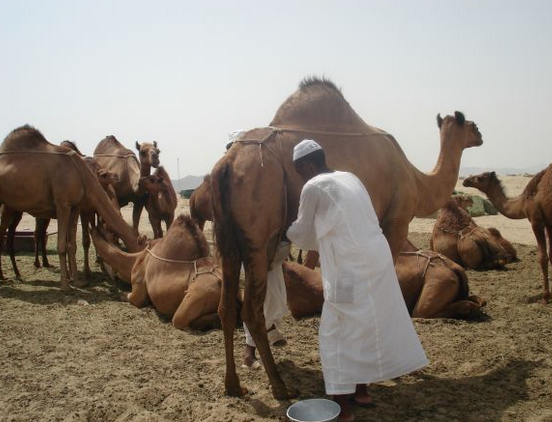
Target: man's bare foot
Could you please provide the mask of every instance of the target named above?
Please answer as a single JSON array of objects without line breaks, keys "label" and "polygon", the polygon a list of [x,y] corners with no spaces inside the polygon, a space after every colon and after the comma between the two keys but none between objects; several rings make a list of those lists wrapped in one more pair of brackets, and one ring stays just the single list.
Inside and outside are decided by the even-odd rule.
[{"label": "man's bare foot", "polygon": [[355,404],[362,407],[371,408],[376,406],[371,395],[368,393],[367,384],[357,384],[355,393],[352,397],[354,405]]},{"label": "man's bare foot", "polygon": [[338,422],[354,422],[355,418],[352,406],[351,405],[350,400],[351,394],[345,394],[343,395],[335,395],[333,399],[340,407],[341,411],[338,417]]},{"label": "man's bare foot", "polygon": [[246,344],[243,357],[243,364],[248,367],[253,367],[253,366],[257,360],[255,354],[256,348]]}]

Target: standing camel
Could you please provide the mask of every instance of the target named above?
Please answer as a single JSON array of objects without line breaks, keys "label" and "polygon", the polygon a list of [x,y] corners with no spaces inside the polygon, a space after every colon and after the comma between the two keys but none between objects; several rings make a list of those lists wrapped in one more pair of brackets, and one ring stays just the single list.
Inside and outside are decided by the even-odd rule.
[{"label": "standing camel", "polygon": [[[101,167],[98,163],[95,158],[86,156],[80,152],[75,143],[68,141],[63,141],[60,145],[75,151],[85,162],[92,173],[96,175],[97,179],[115,207],[119,210],[118,202],[116,196],[113,186],[118,180],[118,176],[114,173]],[[95,216],[96,212],[94,204],[86,198],[80,203],[79,213],[81,221],[82,237],[82,241],[84,253],[84,276],[87,281],[91,276],[91,271],[89,261],[89,251],[91,242],[89,230],[91,226],[95,226]]]},{"label": "standing camel", "polygon": [[409,223],[414,216],[427,216],[438,210],[451,194],[457,180],[461,156],[464,148],[482,145],[481,135],[475,123],[465,120],[463,113],[456,112],[454,116],[437,117],[441,140],[441,150],[437,164],[431,174],[424,174],[410,163],[394,138],[389,134],[364,122],[354,111],[334,84],[326,80],[311,78],[303,81],[296,92],[281,105],[269,127],[250,130],[236,141],[211,171],[211,182],[216,238],[223,262],[224,281],[220,312],[225,337],[226,365],[225,385],[227,394],[238,396],[245,394],[236,373],[233,348],[233,335],[236,319],[235,297],[238,291],[240,267],[243,261],[246,275],[244,303],[241,316],[249,328],[257,346],[276,398],[285,399],[295,395],[286,388],[276,369],[264,328],[263,303],[266,290],[267,270],[280,240],[297,214],[299,198],[303,183],[293,167],[292,152],[295,145],[304,139],[315,139],[324,149],[329,167],[352,172],[359,177],[369,192],[383,231],[395,259],[407,235]]},{"label": "standing camel", "polygon": [[[11,132],[0,146],[0,203],[17,212],[27,212],[39,218],[58,218],[58,242],[57,246],[60,262],[61,275],[60,280],[62,290],[69,290],[69,278],[72,276],[75,286],[79,287],[87,284],[78,278],[76,259],[76,235],[79,207],[84,198],[95,204],[96,209],[109,226],[125,243],[129,249],[134,251],[139,249],[138,239],[132,230],[124,221],[108,198],[95,176],[77,153],[66,148],[49,143],[39,131],[29,126],[23,126]],[[69,272],[67,268],[67,256],[69,263]]]},{"label": "standing camel", "polygon": [[120,208],[131,202],[133,203],[133,212],[132,217],[134,230],[138,233],[139,220],[146,201],[146,193],[139,188],[139,178],[150,175],[152,167],[157,168],[159,165],[159,156],[160,152],[155,141],[152,143],[141,143],[136,142],[136,149],[138,150],[139,161],[131,150],[124,147],[114,136],[110,135],[105,138],[99,143],[94,151],[93,156],[102,167],[114,173],[118,176],[119,180],[114,186]]},{"label": "standing camel", "polygon": [[140,188],[147,192],[147,200],[145,205],[148,212],[148,216],[153,229],[154,238],[163,238],[162,221],[164,221],[168,231],[174,219],[175,211],[177,204],[177,196],[169,176],[164,167],[160,166],[156,170],[153,175],[141,177],[139,184]]},{"label": "standing camel", "polygon": [[190,197],[189,200],[190,215],[202,230],[204,229],[205,221],[213,221],[210,181],[210,175],[206,175],[203,181],[194,191]]},{"label": "standing camel", "polygon": [[466,178],[463,183],[465,187],[474,187],[485,193],[489,199],[501,214],[512,219],[520,219],[527,218],[531,224],[532,229],[537,241],[538,249],[538,258],[543,280],[543,292],[542,303],[547,304],[550,298],[550,293],[548,275],[548,262],[552,263],[552,164],[532,178],[519,196],[512,198],[506,197],[504,190],[495,172],[488,172]]},{"label": "standing camel", "polygon": [[180,215],[171,226],[164,238],[151,244],[148,248],[138,253],[125,253],[107,241],[98,229],[93,230],[93,241],[102,259],[116,271],[122,280],[132,284],[132,291],[127,296],[127,301],[140,308],[151,303],[159,313],[172,319],[173,325],[177,328],[183,330],[189,327],[193,329],[204,330],[221,327],[217,312],[222,286],[221,272],[213,258],[209,256],[209,247],[203,234],[189,216]]}]

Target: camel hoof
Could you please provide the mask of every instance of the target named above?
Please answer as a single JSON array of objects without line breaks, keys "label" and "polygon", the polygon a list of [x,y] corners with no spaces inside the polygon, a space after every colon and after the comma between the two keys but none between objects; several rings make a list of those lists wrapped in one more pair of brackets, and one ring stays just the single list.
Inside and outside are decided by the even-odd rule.
[{"label": "camel hoof", "polygon": [[88,282],[86,280],[82,279],[78,279],[73,282],[74,286],[78,288],[82,288],[88,286]]},{"label": "camel hoof", "polygon": [[282,392],[277,392],[273,390],[273,396],[278,400],[289,400],[297,398],[299,396],[299,392],[297,389],[288,387]]},{"label": "camel hoof", "polygon": [[542,299],[541,299],[540,303],[543,305],[547,305],[549,302],[548,298],[544,298]]},{"label": "camel hoof", "polygon": [[226,395],[234,397],[241,397],[247,394],[248,392],[248,390],[246,388],[239,386],[238,387],[226,388]]}]

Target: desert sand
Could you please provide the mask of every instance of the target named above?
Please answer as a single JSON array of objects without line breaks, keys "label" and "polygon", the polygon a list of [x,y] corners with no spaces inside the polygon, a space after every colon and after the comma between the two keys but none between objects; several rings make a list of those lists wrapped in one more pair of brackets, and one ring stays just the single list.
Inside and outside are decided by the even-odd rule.
[{"label": "desert sand", "polygon": [[[32,253],[17,256],[23,279],[0,280],[0,421],[284,421],[286,408],[292,403],[273,399],[263,370],[238,369],[243,384],[250,392],[242,399],[223,395],[224,355],[221,330],[202,333],[178,331],[151,308],[138,309],[117,299],[124,285],[113,283],[95,266],[91,285],[66,296],[59,291],[59,265],[55,252],[55,234],[48,245],[54,269],[34,269]],[[370,386],[378,407],[356,411],[358,421],[552,421],[552,305],[540,305],[541,279],[532,232],[526,220],[509,220],[499,215],[475,218],[480,225],[497,227],[517,248],[520,261],[507,266],[506,271],[468,272],[470,291],[487,299],[484,317],[476,321],[440,320],[413,320],[430,361],[428,367],[409,375]],[[289,345],[274,350],[276,361],[285,381],[300,391],[300,399],[325,396],[317,348],[318,317],[296,321],[287,315],[283,329]],[[416,245],[427,248],[434,219],[416,219],[410,226],[410,238]],[[518,176],[503,178],[510,195],[519,194],[529,179]],[[242,329],[238,329],[235,336],[236,353],[239,358],[244,344]],[[145,213],[142,218],[141,230],[152,235]],[[5,276],[12,277],[9,260],[3,257]],[[22,227],[34,228],[34,219],[26,217]],[[185,213],[188,202],[182,199],[178,209]],[[123,215],[130,222],[130,209],[126,208]],[[50,232],[56,231],[53,223]]]}]

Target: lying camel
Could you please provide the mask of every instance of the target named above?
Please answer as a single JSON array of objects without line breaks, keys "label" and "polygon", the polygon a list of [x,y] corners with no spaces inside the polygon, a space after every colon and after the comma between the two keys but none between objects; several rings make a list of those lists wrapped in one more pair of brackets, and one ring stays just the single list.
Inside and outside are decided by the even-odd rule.
[{"label": "lying camel", "polygon": [[189,202],[190,214],[202,231],[206,221],[213,221],[213,216],[210,186],[210,175],[206,175],[203,181],[194,191],[190,197]]},{"label": "lying camel", "polygon": [[221,271],[213,258],[209,256],[209,248],[202,232],[189,216],[180,215],[176,218],[164,238],[151,242],[148,248],[138,253],[126,253],[107,241],[99,227],[92,230],[93,241],[101,258],[116,271],[120,278],[132,285],[132,291],[127,296],[128,301],[135,306],[142,307],[151,303],[160,314],[172,319],[173,325],[179,329],[191,328],[198,330],[205,330],[220,327],[220,320],[217,313],[222,287]]},{"label": "lying camel", "polygon": [[[418,318],[453,318],[468,319],[481,315],[480,308],[486,305],[486,301],[476,296],[470,296],[467,276],[463,268],[446,257],[435,252],[418,250],[408,239],[404,244],[396,262],[395,267],[402,294],[411,317]],[[288,305],[294,318],[300,318],[314,315],[321,312],[323,301],[323,292],[321,274],[310,267],[294,263],[285,262],[283,266],[288,296]],[[311,263],[315,264],[319,254],[310,250]]]},{"label": "lying camel", "polygon": [[508,240],[495,237],[496,234],[500,235],[499,231],[494,231],[495,235],[485,228],[478,226],[466,210],[473,202],[468,196],[458,195],[451,198],[442,208],[434,226],[430,242],[430,249],[446,256],[465,268],[483,270],[503,268],[506,263],[511,262],[516,259],[507,249],[512,250],[514,246],[510,246],[506,249],[502,246]]},{"label": "lying camel", "polygon": [[154,234],[154,238],[159,238],[163,237],[163,232],[161,222],[164,221],[168,231],[174,219],[175,210],[177,206],[177,196],[169,176],[164,168],[161,166],[156,169],[153,175],[141,177],[139,183],[139,187],[147,192],[147,201],[145,205]]}]

